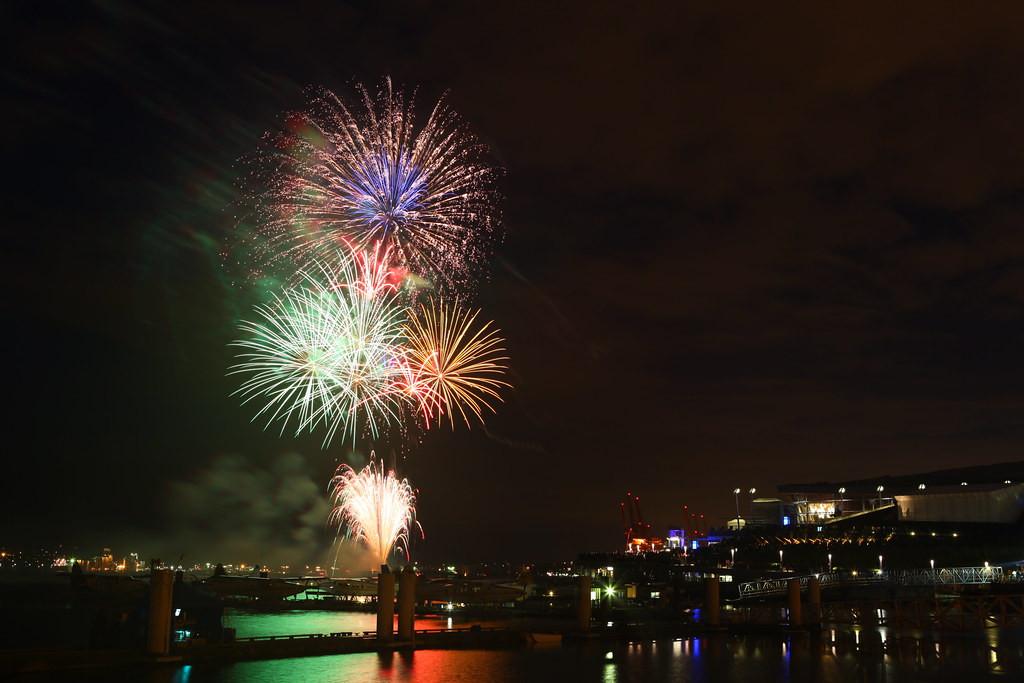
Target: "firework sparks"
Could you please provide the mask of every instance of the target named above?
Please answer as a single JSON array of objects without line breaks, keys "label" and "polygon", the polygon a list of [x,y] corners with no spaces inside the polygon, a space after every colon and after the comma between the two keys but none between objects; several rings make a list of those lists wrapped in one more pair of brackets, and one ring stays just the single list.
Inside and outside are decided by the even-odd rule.
[{"label": "firework sparks", "polygon": [[354,109],[326,90],[314,98],[308,111],[294,116],[290,130],[275,139],[264,159],[271,174],[266,187],[258,190],[256,199],[271,260],[284,256],[304,267],[308,259],[324,259],[346,241],[363,247],[378,241],[391,250],[397,266],[442,285],[466,285],[469,273],[483,260],[496,227],[495,170],[483,162],[484,148],[468,133],[458,116],[439,100],[422,127],[416,128],[413,103],[387,81],[376,98],[360,85],[362,109]]},{"label": "firework sparks", "polygon": [[484,409],[495,412],[490,400],[502,400],[498,390],[511,385],[501,379],[507,367],[501,338],[490,322],[478,326],[474,323],[480,311],[471,311],[431,300],[428,304],[421,304],[411,311],[406,328],[406,358],[411,371],[401,378],[412,376],[416,380],[408,389],[420,399],[420,410],[428,427],[436,421],[439,425],[446,413],[453,429],[457,411],[466,425],[470,426],[470,413],[482,424]]},{"label": "firework sparks", "polygon": [[397,305],[394,288],[384,285],[372,256],[363,255],[362,259],[342,256],[337,271],[321,264],[300,273],[300,283],[266,306],[257,307],[258,321],[240,323],[246,338],[233,344],[244,351],[229,373],[249,375],[237,392],[244,404],[257,399],[266,401],[253,420],[266,416],[268,425],[280,419],[282,434],[294,416],[297,423],[296,433],[313,430],[322,424],[326,427],[325,447],[339,430],[354,439],[360,421],[372,435],[399,417],[401,394],[395,390],[395,382],[404,369],[402,346],[404,309]]},{"label": "firework sparks", "polygon": [[340,465],[331,483],[330,497],[334,507],[328,519],[328,524],[337,525],[339,534],[344,530],[350,539],[365,546],[374,558],[377,567],[386,564],[393,549],[409,556],[409,536],[411,527],[420,525],[415,521],[415,494],[407,479],[399,480],[393,470],[385,470],[382,462],[376,467],[371,452],[371,463],[358,472],[346,464]]}]

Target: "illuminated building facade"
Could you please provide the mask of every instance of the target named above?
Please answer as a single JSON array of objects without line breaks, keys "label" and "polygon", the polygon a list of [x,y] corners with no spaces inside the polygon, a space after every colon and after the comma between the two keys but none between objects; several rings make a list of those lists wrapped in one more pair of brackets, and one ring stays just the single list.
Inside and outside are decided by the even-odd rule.
[{"label": "illuminated building facade", "polygon": [[[1024,461],[893,477],[889,476],[844,482],[825,482],[809,484],[786,484],[778,487],[779,493],[789,501],[778,500],[779,509],[791,508],[795,524],[823,526],[871,517],[904,523],[959,522],[990,524],[1017,524],[1024,518]],[[762,501],[772,512],[761,516],[767,519],[774,519],[775,502]],[[753,508],[757,511],[759,501],[755,499]]]}]

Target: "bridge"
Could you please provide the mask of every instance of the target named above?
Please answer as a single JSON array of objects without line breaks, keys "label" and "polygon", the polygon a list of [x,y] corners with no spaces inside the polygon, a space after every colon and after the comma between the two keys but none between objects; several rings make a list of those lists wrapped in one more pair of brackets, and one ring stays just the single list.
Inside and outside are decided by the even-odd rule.
[{"label": "bridge", "polygon": [[806,589],[809,578],[816,577],[822,589],[843,586],[908,586],[973,585],[1003,582],[1005,578],[1002,567],[983,566],[975,567],[953,567],[937,569],[876,571],[869,573],[841,573],[837,572],[757,580],[738,584],[738,600],[784,595],[788,588],[788,582],[795,578],[800,580],[801,590]]}]

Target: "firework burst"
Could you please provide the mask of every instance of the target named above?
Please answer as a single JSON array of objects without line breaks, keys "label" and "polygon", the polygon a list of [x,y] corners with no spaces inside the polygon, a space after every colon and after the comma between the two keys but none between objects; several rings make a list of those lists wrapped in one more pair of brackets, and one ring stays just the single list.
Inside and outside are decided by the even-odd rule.
[{"label": "firework burst", "polygon": [[346,464],[340,466],[331,482],[330,496],[333,507],[327,523],[337,526],[339,535],[344,531],[349,538],[366,547],[374,559],[377,567],[386,564],[393,550],[403,552],[408,559],[410,528],[419,526],[415,519],[415,494],[407,479],[399,480],[393,470],[385,470],[383,463],[375,466],[372,452],[370,464],[358,472]]},{"label": "firework burst", "polygon": [[490,400],[502,400],[498,390],[511,385],[501,379],[507,368],[503,341],[490,321],[480,326],[475,323],[479,312],[431,300],[411,310],[405,330],[407,371],[398,381],[414,378],[414,382],[403,385],[407,392],[419,398],[419,409],[428,428],[434,422],[440,424],[446,414],[454,429],[456,411],[468,428],[471,414],[482,423],[484,410],[495,412]]},{"label": "firework burst", "polygon": [[240,327],[246,338],[233,344],[244,350],[228,373],[248,375],[237,393],[245,403],[258,400],[264,403],[253,419],[266,418],[268,425],[280,419],[282,434],[294,417],[297,433],[326,426],[325,447],[339,431],[354,439],[360,423],[375,437],[382,427],[398,419],[403,398],[395,383],[404,371],[402,340],[405,310],[397,303],[395,289],[387,285],[372,255],[339,256],[340,267],[335,269],[319,263],[300,273],[299,283],[268,305],[255,308],[259,320],[242,322]]},{"label": "firework burst", "polygon": [[292,117],[288,132],[273,138],[261,161],[269,170],[269,177],[255,198],[270,260],[287,257],[303,268],[310,259],[323,259],[348,242],[362,247],[378,242],[390,249],[396,265],[445,287],[460,287],[469,283],[471,271],[484,260],[496,227],[495,170],[483,161],[485,150],[441,99],[421,127],[416,127],[413,100],[394,88],[388,78],[376,98],[360,85],[361,107],[352,108],[328,90],[313,97],[310,108]]}]

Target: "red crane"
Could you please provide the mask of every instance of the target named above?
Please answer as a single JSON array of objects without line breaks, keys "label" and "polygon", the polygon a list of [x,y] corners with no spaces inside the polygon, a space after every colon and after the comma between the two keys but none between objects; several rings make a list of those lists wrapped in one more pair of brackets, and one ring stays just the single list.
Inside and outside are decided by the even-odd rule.
[{"label": "red crane", "polygon": [[640,538],[649,539],[653,527],[643,519],[638,496],[634,496],[631,491],[627,491],[626,500],[620,502],[620,514],[622,522],[626,546],[628,550],[634,538]]}]

